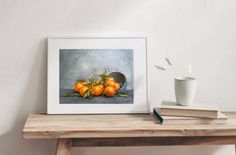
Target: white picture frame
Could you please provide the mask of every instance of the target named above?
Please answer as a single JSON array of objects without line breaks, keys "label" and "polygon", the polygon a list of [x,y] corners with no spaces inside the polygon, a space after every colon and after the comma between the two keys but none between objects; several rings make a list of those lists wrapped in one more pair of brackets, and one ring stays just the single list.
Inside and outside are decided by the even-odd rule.
[{"label": "white picture frame", "polygon": [[[47,89],[47,113],[50,114],[106,114],[129,113],[149,113],[148,95],[147,76],[147,57],[146,38],[138,37],[140,38],[48,38],[48,71],[47,78],[48,82]],[[115,103],[68,103],[64,103],[64,98],[61,93],[62,87],[67,87],[63,85],[64,75],[61,79],[62,73],[62,67],[65,70],[64,66],[68,65],[66,55],[74,58],[74,56],[70,56],[68,52],[77,54],[85,50],[85,51],[93,52],[97,50],[102,52],[106,51],[111,51],[113,52],[117,50],[117,54],[124,51],[127,51],[128,49],[132,50],[133,76],[133,91],[132,102],[131,104]],[[90,64],[95,63],[92,59]],[[61,58],[62,53],[64,53],[63,58]],[[65,75],[69,75],[66,72]],[[76,98],[70,98],[74,100]],[[72,67],[67,67],[70,69]],[[97,65],[94,67],[98,67]]]}]

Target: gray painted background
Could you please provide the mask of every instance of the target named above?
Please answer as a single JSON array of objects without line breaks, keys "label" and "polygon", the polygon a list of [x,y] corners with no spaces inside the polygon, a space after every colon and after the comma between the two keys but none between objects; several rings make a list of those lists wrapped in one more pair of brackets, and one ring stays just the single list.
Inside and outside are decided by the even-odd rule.
[{"label": "gray painted background", "polygon": [[80,79],[87,79],[92,76],[96,75],[96,74],[104,72],[105,68],[107,68],[110,72],[113,71],[120,71],[124,73],[126,75],[128,84],[127,89],[132,91],[133,87],[133,50],[131,49],[60,49],[60,89],[72,89],[75,82]]}]

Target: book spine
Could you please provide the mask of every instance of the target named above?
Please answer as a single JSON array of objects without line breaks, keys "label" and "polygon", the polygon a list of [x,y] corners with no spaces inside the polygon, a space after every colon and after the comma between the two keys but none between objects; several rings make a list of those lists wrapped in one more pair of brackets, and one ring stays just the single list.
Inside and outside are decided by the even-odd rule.
[{"label": "book spine", "polygon": [[158,111],[158,109],[153,109],[153,113],[155,118],[161,123],[159,124],[163,124],[164,119],[162,118]]}]

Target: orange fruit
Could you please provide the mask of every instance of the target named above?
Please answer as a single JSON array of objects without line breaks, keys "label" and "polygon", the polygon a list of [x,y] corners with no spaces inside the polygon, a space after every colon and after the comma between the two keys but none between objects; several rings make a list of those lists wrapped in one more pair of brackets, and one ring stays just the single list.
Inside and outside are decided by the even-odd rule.
[{"label": "orange fruit", "polygon": [[105,86],[107,86],[105,87],[110,86],[115,88],[116,86],[116,82],[114,81],[109,80],[111,81],[106,81]]},{"label": "orange fruit", "polygon": [[85,85],[83,83],[79,82],[80,83],[76,83],[74,86],[74,90],[75,92],[79,92],[80,88],[81,88]]},{"label": "orange fruit", "polygon": [[120,89],[120,87],[121,87],[119,83],[116,83],[115,85],[115,89],[116,91]]},{"label": "orange fruit", "polygon": [[116,80],[112,77],[108,77],[107,76],[106,81],[114,81]]},{"label": "orange fruit", "polygon": [[104,93],[106,96],[111,97],[115,95],[116,93],[115,88],[110,86],[109,86],[105,88]]},{"label": "orange fruit", "polygon": [[79,91],[80,95],[83,96],[84,96],[86,91],[90,89],[89,88],[88,86],[84,86],[80,88]]},{"label": "orange fruit", "polygon": [[98,96],[102,94],[104,90],[104,86],[102,85],[95,85],[97,86],[93,86],[92,89],[92,93],[94,96]]}]

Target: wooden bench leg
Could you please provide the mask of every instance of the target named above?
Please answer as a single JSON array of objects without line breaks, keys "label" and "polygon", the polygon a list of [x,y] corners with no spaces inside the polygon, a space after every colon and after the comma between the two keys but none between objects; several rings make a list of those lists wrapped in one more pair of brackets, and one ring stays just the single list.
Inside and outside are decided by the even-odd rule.
[{"label": "wooden bench leg", "polygon": [[69,155],[71,154],[72,140],[70,139],[58,139],[57,142],[56,155]]}]

